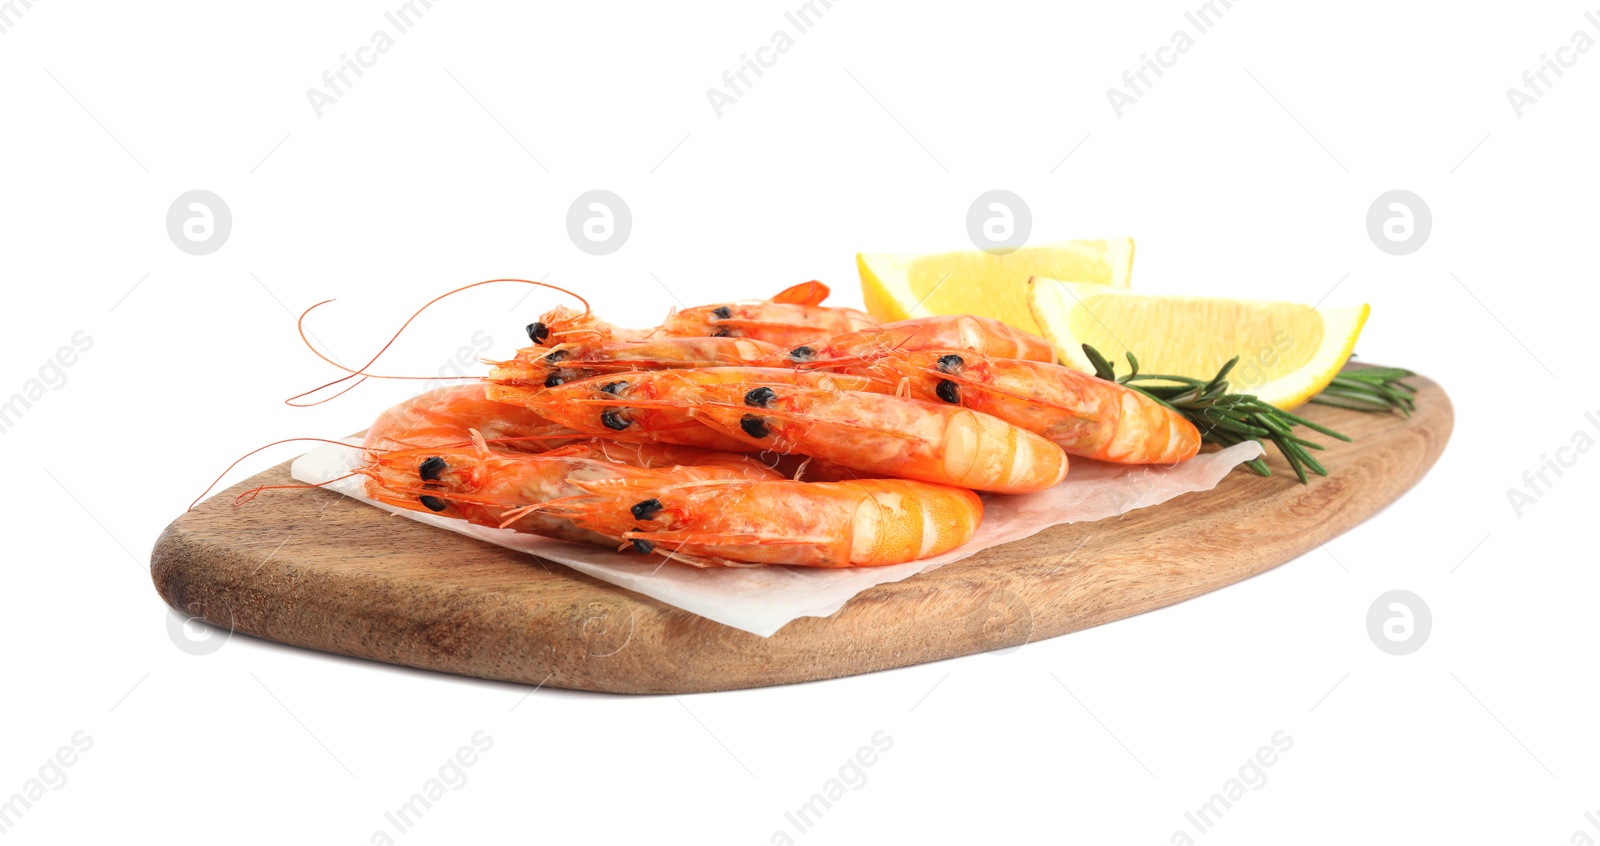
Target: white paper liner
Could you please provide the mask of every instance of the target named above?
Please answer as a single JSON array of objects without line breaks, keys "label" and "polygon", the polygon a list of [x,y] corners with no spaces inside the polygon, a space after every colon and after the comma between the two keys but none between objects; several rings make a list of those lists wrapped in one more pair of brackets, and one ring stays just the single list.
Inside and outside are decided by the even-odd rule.
[{"label": "white paper liner", "polygon": [[[755,568],[699,568],[633,554],[471,524],[463,520],[392,507],[365,498],[361,476],[332,482],[325,487],[395,514],[552,561],[723,624],[767,638],[797,617],[831,615],[857,594],[873,586],[902,579],[966,558],[984,549],[1030,536],[1050,526],[1103,519],[1160,503],[1189,492],[1209,490],[1238,465],[1261,455],[1264,450],[1257,442],[1249,441],[1172,466],[1159,467],[1118,465],[1073,458],[1067,479],[1050,490],[1026,495],[983,495],[985,514],[981,526],[967,544],[942,555],[905,564],[863,568],[826,569],[774,566]],[[296,458],[290,473],[299,482],[318,484],[347,474],[360,463],[360,450],[329,444]]]}]

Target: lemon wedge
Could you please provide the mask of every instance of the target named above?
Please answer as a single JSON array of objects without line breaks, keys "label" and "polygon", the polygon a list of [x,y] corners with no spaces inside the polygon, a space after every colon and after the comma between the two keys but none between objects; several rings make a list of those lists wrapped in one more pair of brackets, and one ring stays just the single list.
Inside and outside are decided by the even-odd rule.
[{"label": "lemon wedge", "polygon": [[1029,304],[1038,324],[1064,364],[1091,373],[1094,368],[1080,347],[1090,343],[1125,374],[1127,352],[1133,352],[1143,373],[1208,378],[1235,355],[1240,359],[1229,375],[1230,391],[1250,394],[1286,410],[1298,407],[1325,388],[1348,360],[1371,309],[1366,304],[1348,308],[1320,308],[1296,303],[1146,294],[1037,276],[1029,280]]},{"label": "lemon wedge", "polygon": [[1075,240],[1021,248],[1002,256],[977,250],[929,254],[857,254],[857,262],[867,311],[882,320],[891,321],[933,315],[974,314],[998,319],[1013,327],[1036,334],[1040,331],[1028,303],[1028,278],[1035,276],[1127,288],[1130,279],[1134,246],[1131,237],[1094,240]]}]

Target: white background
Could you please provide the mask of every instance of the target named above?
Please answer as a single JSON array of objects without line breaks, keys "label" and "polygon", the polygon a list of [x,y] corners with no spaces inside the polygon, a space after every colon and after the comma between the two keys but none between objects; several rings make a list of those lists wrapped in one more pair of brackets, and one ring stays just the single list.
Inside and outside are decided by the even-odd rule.
[{"label": "white background", "polygon": [[[1591,451],[1518,517],[1506,494],[1600,413],[1593,372],[1597,50],[1586,53],[1519,119],[1504,93],[1581,29],[1600,39],[1582,4],[1237,4],[1118,119],[1105,91],[1172,37],[1198,2],[997,4],[961,8],[840,0],[719,119],[705,92],[782,28],[794,0],[710,5],[438,3],[319,118],[305,92],[382,28],[395,3],[84,3],[38,0],[1,34],[0,246],[7,296],[0,398],[19,390],[80,329],[94,344],[5,434],[4,708],[0,798],[20,788],[79,729],[94,743],[6,834],[8,842],[90,842],[156,826],[176,839],[363,843],[479,729],[494,745],[400,842],[654,840],[692,831],[697,842],[986,840],[1167,844],[1178,830],[1205,842],[1570,842],[1600,801],[1594,772],[1595,509],[1600,457]],[[147,570],[154,538],[230,460],[283,436],[348,434],[416,383],[371,384],[316,410],[287,409],[280,400],[329,377],[294,334],[293,314],[330,297],[311,327],[337,356],[363,360],[420,302],[455,285],[501,275],[535,276],[581,289],[616,323],[647,326],[674,305],[759,296],[816,277],[856,304],[855,252],[965,248],[967,205],[995,187],[1017,192],[1032,208],[1034,240],[1126,234],[1137,237],[1136,288],[1373,306],[1360,355],[1426,372],[1452,393],[1457,429],[1443,460],[1408,496],[1325,549],[1200,600],[1017,650],[824,683],[712,695],[638,698],[539,690],[388,667],[236,637],[204,657],[177,648]],[[521,326],[559,299],[514,286],[477,291],[418,323],[388,360],[390,372],[434,374],[481,329],[504,355],[524,340]],[[609,257],[580,253],[565,233],[572,198],[596,187],[618,192],[633,210],[632,238]],[[1391,588],[1412,589],[1433,609],[1433,635],[1411,656],[1380,653],[1364,630],[1368,605]],[[1405,258],[1379,251],[1364,227],[1368,204],[1394,187],[1417,192],[1433,210],[1432,237]],[[194,188],[217,192],[233,211],[231,238],[207,257],[180,253],[164,229],[168,205]],[[1294,746],[1202,837],[1184,820],[1281,729]],[[784,820],[881,729],[894,746],[803,836]],[[234,480],[296,454],[290,445],[248,460]]]}]

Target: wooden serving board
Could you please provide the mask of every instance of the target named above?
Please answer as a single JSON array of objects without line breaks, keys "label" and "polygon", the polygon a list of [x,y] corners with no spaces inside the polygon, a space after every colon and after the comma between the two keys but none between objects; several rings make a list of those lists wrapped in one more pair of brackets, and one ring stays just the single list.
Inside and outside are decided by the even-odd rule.
[{"label": "wooden serving board", "polygon": [[1363,521],[1412,487],[1440,457],[1453,426],[1452,405],[1438,385],[1418,377],[1417,413],[1407,418],[1311,405],[1303,415],[1354,437],[1352,445],[1330,440],[1321,459],[1333,475],[1300,485],[1274,451],[1270,479],[1237,469],[1211,491],[1197,492],[1111,520],[1062,526],[902,581],[870,588],[829,618],[800,618],[767,639],[736,630],[531,556],[416,523],[330,492],[258,497],[246,507],[231,506],[235,494],[260,484],[290,484],[289,464],[280,465],[212,498],[172,522],[152,552],[152,579],[164,600],[180,612],[238,632],[324,651],[470,676],[577,689],[634,693],[677,693],[755,687],[851,675],[1009,647],[1082,629],[1183,601],[1246,578],[1303,554]]}]

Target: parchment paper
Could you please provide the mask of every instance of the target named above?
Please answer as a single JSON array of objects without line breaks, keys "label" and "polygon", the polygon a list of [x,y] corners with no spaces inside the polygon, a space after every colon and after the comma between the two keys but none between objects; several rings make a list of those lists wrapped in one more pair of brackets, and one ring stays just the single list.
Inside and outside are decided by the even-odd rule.
[{"label": "parchment paper", "polygon": [[[801,616],[829,616],[860,592],[878,584],[901,580],[970,556],[986,548],[1028,536],[1054,525],[1099,520],[1154,505],[1185,493],[1211,489],[1237,465],[1261,455],[1264,449],[1252,440],[1169,467],[1115,465],[1073,458],[1067,479],[1050,490],[1027,495],[984,495],[985,516],[979,529],[967,544],[943,555],[906,564],[865,568],[827,569],[780,567],[699,569],[656,557],[641,560],[639,555],[475,525],[462,520],[391,507],[365,498],[360,477],[329,483],[327,488],[399,515],[508,548],[536,555],[734,628],[767,637]],[[345,475],[360,462],[359,441],[352,441],[353,449],[327,444],[297,458],[290,473],[298,481],[317,484]]]}]

